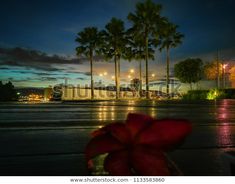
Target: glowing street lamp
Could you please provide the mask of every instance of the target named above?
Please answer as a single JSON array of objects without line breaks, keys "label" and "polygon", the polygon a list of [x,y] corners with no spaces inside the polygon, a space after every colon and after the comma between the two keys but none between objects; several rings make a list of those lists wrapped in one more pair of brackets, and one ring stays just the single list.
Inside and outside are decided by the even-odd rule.
[{"label": "glowing street lamp", "polygon": [[113,79],[115,79],[115,76],[110,77]]},{"label": "glowing street lamp", "polygon": [[134,69],[130,69],[130,73],[133,74],[135,72]]},{"label": "glowing street lamp", "polygon": [[150,75],[153,77],[155,77],[155,74]]},{"label": "glowing street lamp", "polygon": [[104,76],[108,76],[106,75],[109,73],[105,72],[103,74]]},{"label": "glowing street lamp", "polygon": [[223,64],[223,69],[225,70],[228,65],[229,64]]},{"label": "glowing street lamp", "polygon": [[99,74],[100,77],[104,77],[103,76],[102,72],[101,74]]}]

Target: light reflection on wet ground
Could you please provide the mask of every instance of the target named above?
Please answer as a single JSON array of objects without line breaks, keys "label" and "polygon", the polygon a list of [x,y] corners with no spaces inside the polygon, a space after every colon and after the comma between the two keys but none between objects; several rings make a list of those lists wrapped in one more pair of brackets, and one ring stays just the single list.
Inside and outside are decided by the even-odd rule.
[{"label": "light reflection on wet ground", "polygon": [[[199,102],[194,102],[190,103],[182,102],[132,101],[81,102],[77,103],[37,104],[28,105],[20,104],[0,104],[0,144],[1,148],[0,155],[0,171],[1,175],[35,175],[85,175],[83,153],[84,148],[89,139],[90,132],[106,124],[116,121],[124,120],[129,112],[138,112],[148,114],[156,118],[184,118],[192,121],[194,128],[193,132],[188,138],[183,146],[170,154],[183,171],[185,175],[223,175],[223,164],[220,157],[223,152],[235,148],[235,100],[221,100],[223,101]],[[60,167],[63,163],[64,167]]]}]

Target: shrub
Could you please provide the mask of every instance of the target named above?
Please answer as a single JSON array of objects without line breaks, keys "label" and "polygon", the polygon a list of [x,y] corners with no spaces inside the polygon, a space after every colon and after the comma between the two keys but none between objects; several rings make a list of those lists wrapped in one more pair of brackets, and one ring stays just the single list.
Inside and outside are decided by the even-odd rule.
[{"label": "shrub", "polygon": [[226,98],[231,99],[235,99],[235,89],[224,89],[224,90],[226,97]]},{"label": "shrub", "polygon": [[188,91],[188,93],[184,95],[182,99],[187,100],[206,100],[223,99],[235,99],[235,89],[212,89],[210,90],[192,90]]},{"label": "shrub", "polygon": [[183,99],[188,100],[202,100],[207,99],[207,95],[209,91],[207,90],[189,90],[187,94],[183,95]]},{"label": "shrub", "polygon": [[209,100],[222,99],[226,97],[224,90],[213,89],[209,91],[207,95],[207,99]]}]

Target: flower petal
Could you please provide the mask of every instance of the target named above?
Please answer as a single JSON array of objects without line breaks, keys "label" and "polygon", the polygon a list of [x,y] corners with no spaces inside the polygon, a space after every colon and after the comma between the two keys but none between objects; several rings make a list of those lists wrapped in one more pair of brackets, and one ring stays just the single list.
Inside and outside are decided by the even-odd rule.
[{"label": "flower petal", "polygon": [[162,120],[158,120],[151,124],[148,128],[141,132],[136,140],[136,144],[144,144],[154,146],[157,148],[160,148],[165,150],[170,149],[181,143],[187,135],[191,133],[192,129],[192,126],[190,122],[186,120],[164,119]]},{"label": "flower petal", "polygon": [[131,139],[131,135],[129,130],[127,129],[125,124],[123,123],[114,123],[107,125],[107,126],[103,128],[108,132],[110,132],[112,136],[113,136],[121,142],[126,144],[130,143]]},{"label": "flower petal", "polygon": [[152,117],[142,114],[133,113],[129,113],[127,117],[126,124],[127,127],[130,131],[132,138],[135,138],[137,134],[141,132],[144,128],[150,125],[154,120]]},{"label": "flower petal", "polygon": [[104,169],[112,176],[128,176],[132,175],[132,174],[129,162],[129,155],[127,151],[119,151],[111,153],[106,157],[104,164]]},{"label": "flower petal", "polygon": [[130,143],[131,139],[131,135],[129,130],[127,129],[125,124],[123,123],[111,123],[113,124],[109,124],[102,128],[94,131],[93,133],[92,131],[92,136],[95,137],[99,135],[110,134],[121,142],[125,144],[126,144]]},{"label": "flower petal", "polygon": [[92,158],[98,155],[111,152],[118,150],[119,150],[123,149],[123,145],[116,139],[112,136],[107,134],[103,135],[100,135],[95,137],[91,139],[86,148],[85,152],[87,161],[88,161]]},{"label": "flower petal", "polygon": [[137,175],[148,176],[165,176],[170,175],[167,164],[166,159],[164,155],[161,151],[154,149],[150,147],[144,146],[137,146],[131,151],[131,155],[130,157],[132,166]]},{"label": "flower petal", "polygon": [[107,133],[104,129],[104,127],[100,128],[92,132],[91,135],[93,138],[97,136],[106,134]]}]

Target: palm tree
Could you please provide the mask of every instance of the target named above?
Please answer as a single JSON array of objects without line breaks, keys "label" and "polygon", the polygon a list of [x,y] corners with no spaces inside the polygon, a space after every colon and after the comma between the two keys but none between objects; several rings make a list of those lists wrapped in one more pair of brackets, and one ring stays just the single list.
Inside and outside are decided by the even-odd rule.
[{"label": "palm tree", "polygon": [[[135,60],[139,62],[139,77],[140,83],[139,88],[140,98],[142,95],[142,60],[146,59],[145,58],[145,45],[143,37],[136,32],[132,28],[127,31],[128,45],[128,49],[126,49],[125,55],[125,59],[130,60],[128,61]],[[154,51],[149,45],[148,52],[149,56],[148,57],[153,60],[154,60]]]},{"label": "palm tree", "polygon": [[160,25],[162,21],[162,16],[161,18],[160,13],[162,8],[161,5],[153,3],[151,0],[147,0],[143,3],[137,3],[136,5],[136,9],[135,13],[131,13],[128,15],[128,19],[133,23],[133,29],[134,29],[139,32],[139,35],[142,35],[144,39],[145,58],[146,72],[146,94],[148,99],[150,98],[149,89],[148,69],[148,65],[149,55],[148,50],[149,52],[149,44],[154,35],[157,33],[160,27],[158,26]]},{"label": "palm tree", "polygon": [[167,91],[166,91],[168,98],[169,96],[169,77],[170,59],[170,49],[173,48],[177,47],[178,45],[182,43],[182,38],[183,40],[184,35],[177,31],[178,26],[168,22],[165,24],[165,28],[163,29],[161,42],[160,51],[164,49],[166,49],[166,66],[167,64],[166,71],[166,83]]},{"label": "palm tree", "polygon": [[101,44],[102,39],[101,38],[101,34],[96,27],[88,27],[83,30],[84,31],[79,32],[77,37],[75,41],[79,43],[79,45],[76,49],[78,57],[79,56],[84,55],[86,58],[87,56],[90,61],[90,68],[91,86],[91,99],[94,99],[94,89],[93,70],[93,57],[95,53],[98,53],[100,44]]},{"label": "palm tree", "polygon": [[112,18],[110,22],[105,26],[105,30],[102,32],[103,36],[103,41],[104,39],[103,45],[102,52],[106,59],[114,59],[115,65],[115,74],[116,92],[116,99],[119,99],[120,93],[120,86],[119,88],[120,82],[120,60],[123,55],[125,48],[126,42],[125,31],[124,22],[121,20],[116,18]]}]

